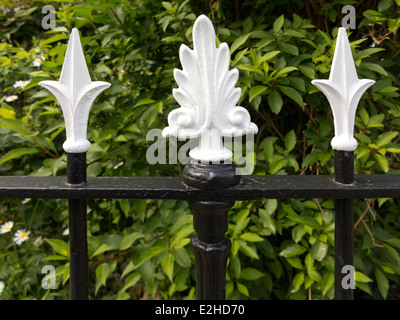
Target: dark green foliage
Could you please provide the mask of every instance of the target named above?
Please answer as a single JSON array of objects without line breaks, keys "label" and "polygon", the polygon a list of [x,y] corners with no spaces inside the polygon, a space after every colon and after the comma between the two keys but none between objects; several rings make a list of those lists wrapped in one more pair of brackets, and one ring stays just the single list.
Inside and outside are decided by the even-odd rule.
[{"label": "dark green foliage", "polygon": [[[65,175],[66,159],[62,146],[65,139],[64,121],[60,108],[51,94],[36,84],[43,79],[59,79],[69,33],[73,27],[78,27],[92,79],[110,82],[113,86],[98,97],[90,113],[87,136],[93,145],[87,155],[89,176],[125,176],[180,175],[183,166],[171,164],[148,165],[145,152],[154,141],[146,141],[147,131],[165,127],[168,113],[178,106],[171,93],[174,87],[173,68],[181,68],[178,56],[181,43],[191,46],[191,30],[196,17],[206,13],[216,26],[217,42],[227,42],[231,51],[231,65],[240,71],[238,86],[243,90],[239,104],[248,109],[259,130],[254,154],[247,155],[255,162],[254,174],[333,174],[333,151],[330,145],[333,134],[333,120],[326,98],[311,83],[311,79],[328,79],[338,27],[341,23],[343,5],[354,5],[357,13],[357,27],[349,36],[359,77],[373,79],[377,83],[363,95],[357,111],[355,133],[359,145],[355,155],[355,171],[361,174],[398,172],[400,147],[398,142],[400,125],[399,88],[399,52],[400,0],[364,1],[265,1],[206,0],[202,1],[99,0],[50,2],[57,10],[56,30],[45,31],[40,26],[42,1],[5,1],[0,7],[0,125],[0,175]],[[227,299],[333,299],[334,202],[328,199],[280,200],[263,200],[251,202],[237,202],[230,212],[228,236],[233,243],[227,269]],[[193,233],[191,209],[182,201],[128,200],[88,201],[90,297],[96,299],[195,299],[194,259],[189,240]],[[0,204],[0,222],[15,221],[11,233],[0,234],[0,280],[6,284],[0,299],[68,299],[68,237],[62,233],[68,226],[66,200],[5,199]],[[355,202],[355,265],[357,272],[357,299],[398,299],[400,275],[400,203],[392,199],[368,199]],[[47,264],[57,266],[57,289],[45,291],[41,286],[41,267]],[[29,239],[17,247],[12,241],[12,233],[21,228],[31,231]],[[12,87],[19,80],[31,80],[24,88]],[[47,240],[37,246],[33,241],[40,236]],[[37,57],[43,59],[39,67],[32,64]],[[17,100],[7,102],[6,98],[16,94]]]}]

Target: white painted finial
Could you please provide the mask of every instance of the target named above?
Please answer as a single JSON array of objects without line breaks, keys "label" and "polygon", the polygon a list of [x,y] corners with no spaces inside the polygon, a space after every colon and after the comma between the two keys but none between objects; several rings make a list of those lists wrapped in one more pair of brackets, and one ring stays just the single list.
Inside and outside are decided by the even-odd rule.
[{"label": "white painted finial", "polygon": [[357,106],[362,95],[375,81],[368,79],[359,80],[357,74],[352,54],[350,45],[345,28],[341,27],[339,29],[329,80],[313,80],[312,83],[324,93],[330,104],[333,113],[334,121],[335,135],[331,142],[333,149],[339,151],[354,151],[357,147],[357,141],[353,138],[355,115]]},{"label": "white painted finial", "polygon": [[196,160],[205,162],[216,161],[223,161],[231,159],[232,155],[231,151],[223,147],[222,137],[235,137],[250,133],[257,133],[257,126],[251,122],[250,115],[246,109],[235,105],[241,96],[241,89],[235,87],[239,74],[237,69],[229,70],[230,57],[229,46],[225,43],[221,43],[217,49],[215,33],[212,23],[205,15],[201,15],[195,22],[193,29],[193,38],[194,50],[189,49],[186,45],[181,45],[179,55],[183,70],[174,69],[174,77],[179,86],[178,90],[173,88],[173,95],[181,107],[172,111],[168,117],[169,126],[163,130],[163,137],[176,137],[182,139],[199,137],[199,146],[189,153],[190,157]]},{"label": "white painted finial", "polygon": [[90,147],[90,143],[87,139],[87,125],[90,108],[96,97],[104,90],[110,87],[111,84],[101,81],[92,82],[88,71],[80,40],[78,31],[75,27],[71,33],[59,81],[42,81],[38,84],[49,90],[56,98],[61,106],[65,119],[66,133],[67,139],[63,145],[64,150],[69,153],[80,153],[87,152]]}]

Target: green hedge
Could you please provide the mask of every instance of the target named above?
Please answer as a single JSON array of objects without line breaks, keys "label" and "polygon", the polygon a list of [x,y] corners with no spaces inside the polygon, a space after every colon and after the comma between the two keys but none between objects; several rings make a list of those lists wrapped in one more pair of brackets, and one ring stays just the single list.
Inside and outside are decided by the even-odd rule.
[{"label": "green hedge", "polygon": [[[399,0],[363,1],[334,1],[260,0],[254,1],[212,0],[196,1],[107,0],[37,2],[7,0],[0,5],[0,175],[65,175],[66,157],[62,147],[66,133],[61,109],[49,92],[37,85],[38,81],[59,78],[70,30],[78,27],[92,79],[110,82],[113,86],[98,97],[90,113],[87,136],[93,145],[87,155],[89,176],[179,176],[183,165],[167,164],[148,165],[145,151],[154,142],[145,140],[148,130],[167,127],[167,114],[178,106],[172,95],[172,88],[177,87],[173,77],[173,68],[181,68],[178,56],[181,43],[191,46],[193,21],[201,14],[209,15],[215,25],[218,43],[227,42],[231,51],[231,67],[239,69],[240,77],[237,86],[243,89],[239,104],[248,110],[260,130],[255,139],[255,152],[247,156],[255,165],[253,174],[269,175],[334,174],[333,151],[330,145],[333,134],[333,121],[328,102],[310,80],[328,78],[338,29],[344,16],[340,10],[345,4],[355,5],[358,25],[349,35],[359,77],[376,80],[376,84],[363,95],[357,110],[355,133],[359,146],[355,153],[355,173],[397,173],[400,165],[399,152],[400,107],[398,101],[399,73]],[[262,199],[258,201],[238,201],[230,211],[228,237],[233,242],[227,268],[227,299],[332,299],[334,276],[334,201],[324,199],[312,199],[279,201]],[[190,209],[186,202],[166,200],[90,200],[88,204],[90,299],[195,299],[195,279],[194,258],[189,240],[194,234]],[[5,199],[0,203],[0,219],[2,224],[13,220],[12,231],[0,235],[0,280],[5,284],[0,299],[68,299],[68,216],[66,200]],[[367,199],[355,202],[355,265],[357,273],[356,299],[398,299],[400,275],[400,203],[393,199]],[[57,272],[57,290],[42,290],[42,266],[55,265]],[[51,3],[56,9],[56,30],[43,30],[41,7]],[[13,240],[14,232],[23,229],[30,232],[27,240],[18,245]]]}]

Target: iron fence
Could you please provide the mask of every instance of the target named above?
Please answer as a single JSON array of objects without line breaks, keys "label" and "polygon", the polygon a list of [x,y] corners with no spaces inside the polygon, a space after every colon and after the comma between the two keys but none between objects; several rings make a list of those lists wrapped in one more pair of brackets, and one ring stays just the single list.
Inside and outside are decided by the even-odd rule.
[{"label": "iron fence", "polygon": [[[64,145],[67,155],[67,176],[3,176],[0,180],[0,198],[68,199],[70,252],[70,298],[74,300],[88,299],[87,199],[171,199],[188,201],[192,209],[194,229],[196,233],[191,242],[195,254],[197,300],[225,300],[225,274],[231,243],[225,236],[228,228],[228,213],[235,201],[265,198],[274,199],[335,199],[335,298],[348,300],[354,298],[354,289],[343,287],[343,266],[353,265],[353,232],[354,222],[353,199],[380,198],[400,198],[400,175],[395,174],[379,175],[354,175],[354,145],[351,127],[354,123],[355,102],[338,101],[340,93],[325,93],[335,111],[335,103],[344,108],[333,112],[335,117],[340,117],[345,124],[335,123],[335,138],[344,140],[335,145],[335,175],[294,176],[264,175],[237,175],[235,164],[207,156],[221,151],[220,146],[207,145],[203,154],[199,152],[185,168],[182,177],[86,177],[86,152],[90,146],[86,142],[86,125],[80,119],[85,119],[95,96],[107,87],[106,83],[84,82],[85,78],[79,61],[83,57],[76,29],[71,36],[60,82],[45,81],[42,85],[55,94],[61,105],[66,119],[67,141]],[[352,57],[340,55],[337,49],[331,76],[335,74],[334,67],[340,67],[335,76],[346,78],[343,82],[347,89],[359,79],[350,79]],[[208,41],[215,46],[215,40],[210,32],[208,18],[201,16],[196,22],[194,30],[194,42],[204,36],[201,46]],[[77,95],[83,87],[89,94],[89,99],[73,104],[63,90],[67,90],[67,77],[77,91],[71,91],[71,96]],[[169,116],[170,127],[176,125],[175,136],[191,127],[186,124],[179,126],[179,121]],[[343,32],[337,42],[342,41],[342,46],[336,45],[344,52],[349,49],[346,42],[347,38]],[[319,80],[315,84],[323,88],[336,80],[333,76],[328,80]],[[252,130],[256,130],[247,119],[246,125]],[[372,82],[367,82],[361,89],[365,90]],[[68,59],[74,60],[72,65],[67,65]],[[185,53],[185,49],[181,49],[181,60]],[[180,83],[184,88],[186,79]],[[228,115],[217,114],[223,118]],[[203,65],[200,69],[208,69]]]}]

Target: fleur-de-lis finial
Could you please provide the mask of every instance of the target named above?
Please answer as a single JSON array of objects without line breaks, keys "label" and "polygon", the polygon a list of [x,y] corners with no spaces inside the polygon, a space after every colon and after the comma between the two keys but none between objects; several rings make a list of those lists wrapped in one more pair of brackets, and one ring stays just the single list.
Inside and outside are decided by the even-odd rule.
[{"label": "fleur-de-lis finial", "polygon": [[368,79],[358,79],[349,41],[346,32],[346,28],[340,27],[339,29],[329,80],[313,80],[312,83],[324,93],[330,104],[334,119],[335,135],[331,142],[333,149],[339,151],[354,151],[357,147],[357,141],[353,138],[355,115],[357,106],[362,94],[376,81]]},{"label": "fleur-de-lis finial", "polygon": [[183,70],[174,69],[174,77],[179,86],[178,90],[173,88],[173,94],[176,100],[181,107],[172,111],[168,116],[169,126],[163,130],[163,137],[176,137],[182,139],[199,137],[199,146],[189,153],[190,157],[196,160],[205,162],[230,160],[233,153],[222,145],[222,137],[235,137],[250,133],[256,133],[258,129],[256,125],[252,123],[248,112],[244,107],[236,106],[241,94],[241,89],[235,87],[239,74],[237,69],[229,70],[230,57],[229,46],[225,43],[221,43],[217,49],[214,27],[211,22],[205,15],[201,15],[195,22],[193,29],[193,50],[181,44],[179,55]]},{"label": "fleur-de-lis finial", "polygon": [[90,76],[85,59],[80,40],[78,31],[75,27],[71,33],[59,81],[42,81],[38,84],[49,90],[56,98],[61,106],[65,120],[66,132],[67,139],[63,145],[64,150],[69,153],[83,153],[89,150],[91,144],[87,139],[87,125],[89,112],[92,104],[96,97],[104,90],[110,87],[111,84],[101,81],[96,81],[92,82]]}]

